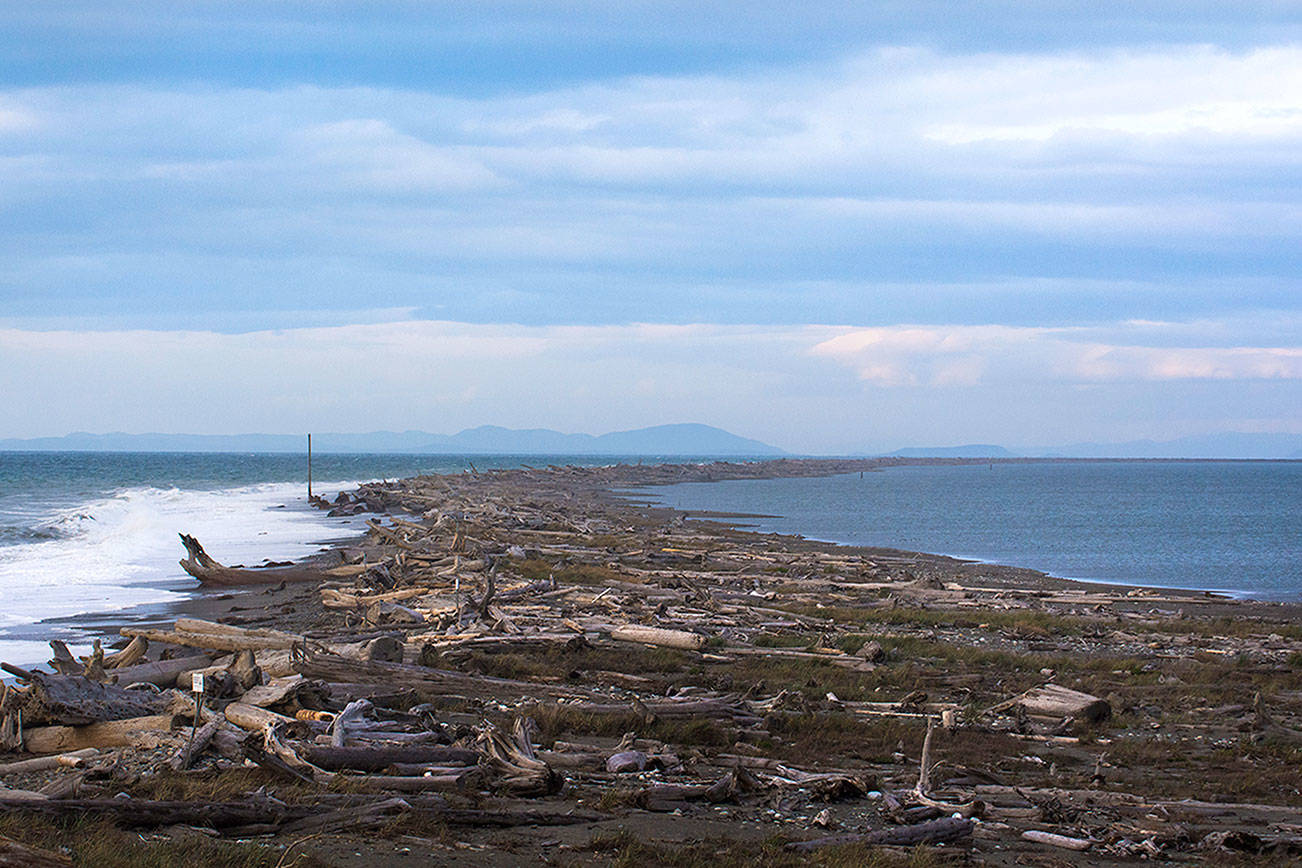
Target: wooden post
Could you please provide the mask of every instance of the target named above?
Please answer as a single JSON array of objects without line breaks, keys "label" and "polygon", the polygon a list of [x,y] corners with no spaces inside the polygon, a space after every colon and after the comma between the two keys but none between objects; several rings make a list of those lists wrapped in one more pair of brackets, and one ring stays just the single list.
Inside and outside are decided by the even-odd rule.
[{"label": "wooden post", "polygon": [[307,437],[308,476],[308,496],[310,502],[313,496],[312,491],[312,435],[308,432]]}]

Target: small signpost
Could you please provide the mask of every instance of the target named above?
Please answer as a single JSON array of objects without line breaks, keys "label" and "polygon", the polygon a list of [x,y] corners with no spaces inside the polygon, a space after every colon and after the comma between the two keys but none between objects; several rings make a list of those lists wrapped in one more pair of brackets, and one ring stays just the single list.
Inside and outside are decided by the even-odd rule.
[{"label": "small signpost", "polygon": [[197,732],[201,711],[202,700],[205,690],[205,676],[203,672],[195,672],[191,674],[191,688],[194,695],[194,713],[192,723],[192,730],[190,738],[190,747],[192,750]]}]

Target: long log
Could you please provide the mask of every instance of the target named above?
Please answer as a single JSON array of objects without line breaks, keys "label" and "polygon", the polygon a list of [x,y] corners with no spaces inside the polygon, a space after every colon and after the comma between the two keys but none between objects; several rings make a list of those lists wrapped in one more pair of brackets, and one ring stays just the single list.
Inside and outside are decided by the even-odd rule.
[{"label": "long log", "polygon": [[471,788],[475,781],[483,777],[483,773],[476,768],[468,768],[445,774],[408,776],[377,774],[373,775],[351,776],[338,779],[347,781],[349,787],[366,792],[456,792]]},{"label": "long log", "polygon": [[295,637],[285,634],[288,638],[278,638],[258,635],[246,636],[217,633],[176,630],[169,631],[152,628],[122,627],[119,632],[124,636],[143,637],[151,641],[203,649],[233,652],[245,650],[259,651],[266,650],[288,650],[297,641],[302,642],[302,637]]},{"label": "long log", "polygon": [[1023,839],[1046,845],[1079,852],[1089,850],[1093,844],[1092,840],[1066,836],[1039,830],[1027,830],[1022,833]]},{"label": "long log", "polygon": [[663,647],[691,650],[701,650],[707,644],[707,638],[699,634],[676,630],[638,625],[623,625],[611,631],[611,637],[617,640]]},{"label": "long log", "polygon": [[277,801],[248,799],[236,802],[184,801],[160,801],[132,798],[43,800],[39,801],[13,800],[0,791],[0,809],[50,816],[106,815],[112,817],[118,824],[131,828],[152,828],[179,824],[223,830],[232,827],[260,824],[276,826],[290,819],[297,819],[311,814],[318,809],[310,805],[286,805]]},{"label": "long log", "polygon": [[969,819],[946,817],[932,821],[913,825],[885,829],[868,833],[835,835],[787,844],[785,849],[792,852],[808,852],[827,847],[854,843],[885,846],[911,846],[919,844],[948,843],[970,835],[974,826],[973,821]]},{"label": "long log", "polygon": [[471,749],[438,745],[425,746],[419,745],[359,747],[355,746],[340,747],[313,745],[306,748],[303,755],[307,761],[318,767],[329,770],[351,769],[361,771],[378,772],[396,764],[476,763],[480,756],[478,752]]},{"label": "long log", "polygon": [[121,720],[109,721],[80,726],[54,726],[36,727],[23,730],[23,749],[31,753],[46,754],[73,751],[88,748],[106,748],[132,745],[150,748],[158,746],[164,740],[161,736],[170,730],[174,718],[169,713]]},{"label": "long log", "polygon": [[87,748],[71,752],[0,764],[0,775],[25,773],[48,770],[63,767],[73,767],[85,759],[98,754],[98,748]]},{"label": "long log", "polygon": [[[127,685],[141,682],[154,684],[160,687],[170,687],[178,683],[178,677],[185,673],[211,665],[212,657],[203,653],[184,657],[147,663],[142,663],[109,670],[108,674],[112,683]],[[190,686],[188,682],[180,686],[188,690]]]},{"label": "long log", "polygon": [[596,698],[596,693],[579,688],[473,675],[452,671],[394,662],[349,660],[338,655],[318,652],[301,655],[293,660],[294,669],[305,676],[331,682],[384,684],[390,687],[405,687],[440,694],[454,694],[472,697],[577,697]]}]

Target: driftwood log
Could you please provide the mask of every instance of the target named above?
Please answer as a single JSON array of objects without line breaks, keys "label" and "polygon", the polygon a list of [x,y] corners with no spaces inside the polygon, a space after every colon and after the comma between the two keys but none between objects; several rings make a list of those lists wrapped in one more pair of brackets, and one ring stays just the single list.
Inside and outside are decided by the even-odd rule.
[{"label": "driftwood log", "polygon": [[179,534],[188,556],[179,562],[185,572],[206,585],[222,587],[273,584],[285,582],[325,581],[335,576],[327,569],[298,565],[278,567],[250,568],[227,567],[209,556],[197,539],[186,534]]},{"label": "driftwood log", "polygon": [[676,630],[638,625],[622,625],[612,630],[610,635],[613,639],[650,645],[688,650],[699,650],[705,647],[708,638],[699,634]]},{"label": "driftwood log", "polygon": [[437,745],[369,746],[362,747],[356,746],[341,747],[314,745],[304,750],[304,758],[317,767],[329,770],[351,769],[360,771],[377,772],[395,765],[452,763],[471,764],[477,763],[480,757],[479,752],[472,749]]},{"label": "driftwood log", "polygon": [[1108,719],[1111,715],[1111,706],[1107,701],[1092,695],[1053,684],[1048,684],[1041,687],[1034,688],[1021,695],[1016,702],[1028,715],[1056,718],[1072,717],[1078,720],[1095,723]]},{"label": "driftwood log", "polygon": [[0,868],[72,868],[73,864],[70,858],[48,850],[22,844],[6,837],[0,837]]},{"label": "driftwood log", "polygon": [[855,834],[843,834],[790,843],[785,848],[792,852],[810,852],[824,847],[858,843],[885,846],[911,846],[919,844],[948,843],[969,836],[975,824],[971,819],[946,817],[932,821],[871,832]]},{"label": "driftwood log", "polygon": [[10,692],[6,698],[5,713],[21,711],[25,725],[55,724],[66,725],[79,725],[151,715],[160,712],[167,702],[152,695],[97,682],[83,677],[32,672],[28,689],[24,693]]},{"label": "driftwood log", "polygon": [[89,748],[106,748],[132,745],[149,748],[158,746],[172,727],[173,717],[170,713],[95,723],[83,726],[47,726],[24,729],[23,748],[30,753],[44,754],[74,751]]}]

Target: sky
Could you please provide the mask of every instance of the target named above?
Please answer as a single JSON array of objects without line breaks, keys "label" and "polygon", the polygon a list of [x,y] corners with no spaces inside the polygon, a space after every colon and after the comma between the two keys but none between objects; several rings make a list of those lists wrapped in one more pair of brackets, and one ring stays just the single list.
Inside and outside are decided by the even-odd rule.
[{"label": "sky", "polygon": [[594,433],[679,421],[705,422],[797,452],[837,453],[980,442],[1016,446],[1174,438],[1219,431],[1302,432],[1302,4],[1277,2],[805,3],[657,2],[97,2],[0,6],[0,437],[54,436],[74,431],[229,433],[422,429],[445,434],[484,423]]}]

